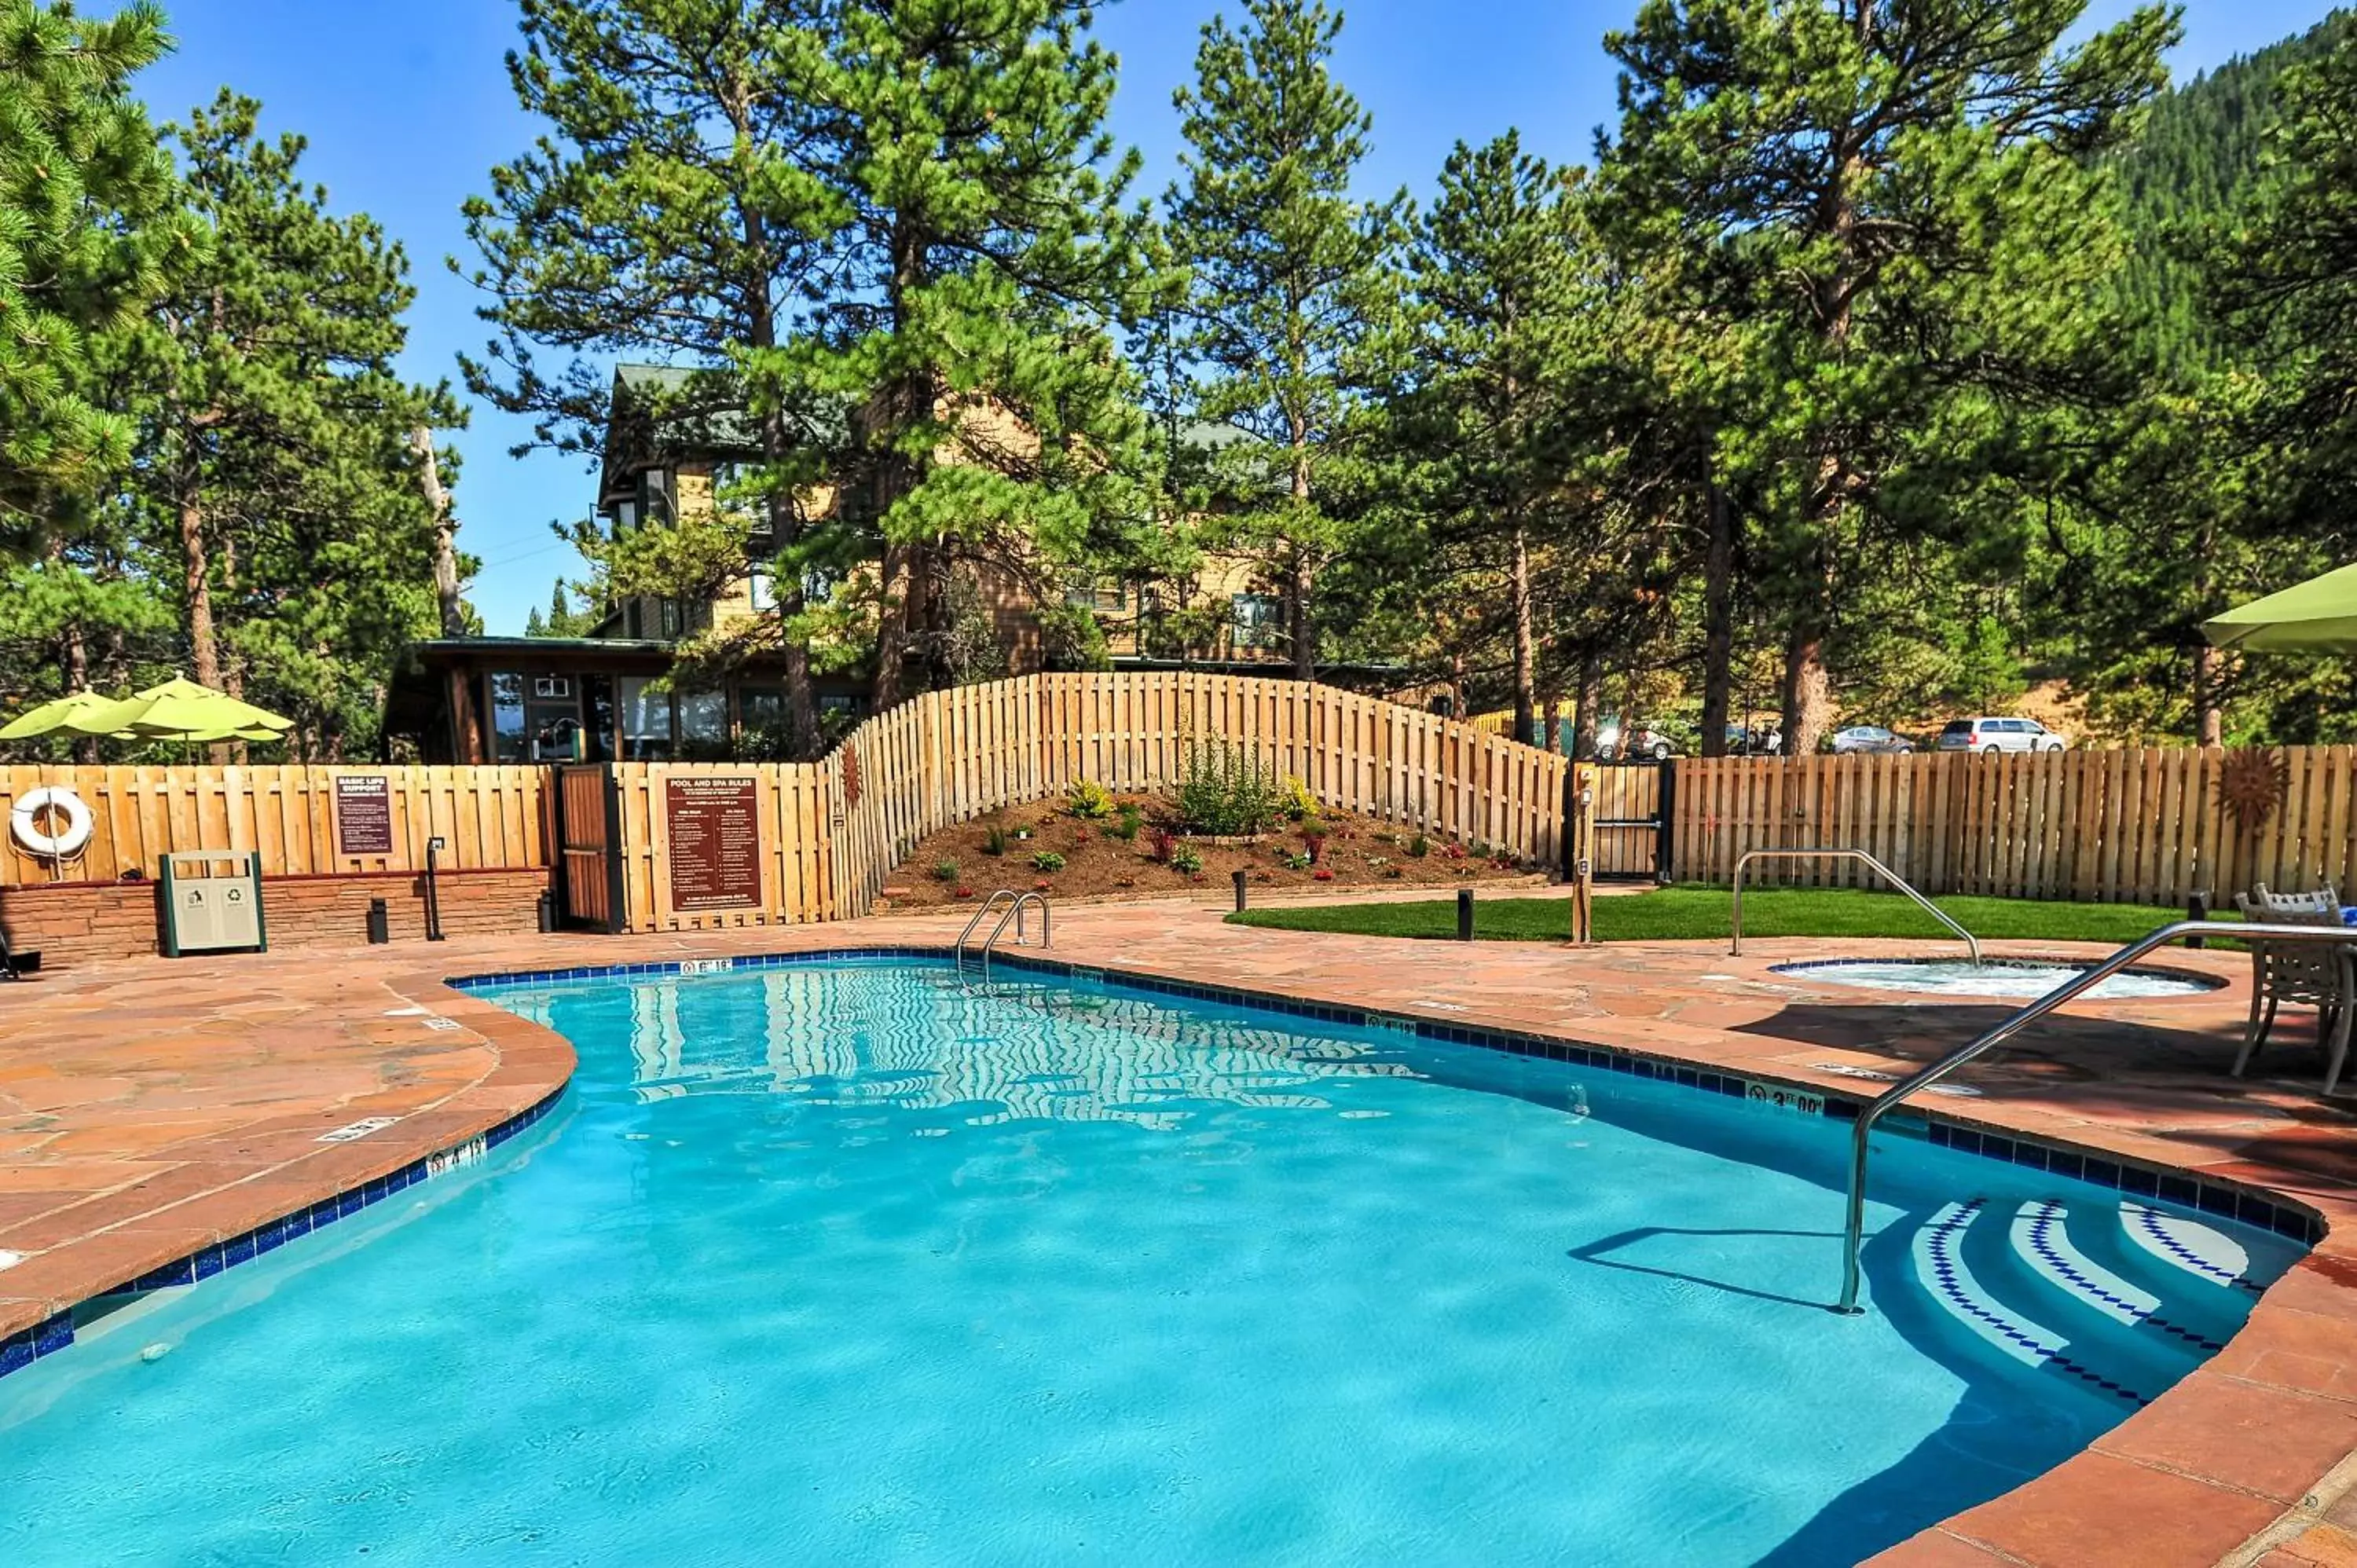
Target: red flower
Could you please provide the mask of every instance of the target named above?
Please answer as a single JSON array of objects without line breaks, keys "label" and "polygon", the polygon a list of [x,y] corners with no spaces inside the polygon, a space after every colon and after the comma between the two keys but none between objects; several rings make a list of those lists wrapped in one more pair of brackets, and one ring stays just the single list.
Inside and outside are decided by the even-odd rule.
[{"label": "red flower", "polygon": [[961,899],[969,898],[974,896],[974,889],[969,886],[961,885],[954,889],[954,897]]},{"label": "red flower", "polygon": [[1334,874],[1330,869],[1319,868],[1313,873],[1313,879],[1321,882],[1329,882],[1334,880]]},{"label": "red flower", "polygon": [[1035,891],[1047,892],[1052,889],[1052,883],[1045,877],[1035,881],[1034,887]]}]

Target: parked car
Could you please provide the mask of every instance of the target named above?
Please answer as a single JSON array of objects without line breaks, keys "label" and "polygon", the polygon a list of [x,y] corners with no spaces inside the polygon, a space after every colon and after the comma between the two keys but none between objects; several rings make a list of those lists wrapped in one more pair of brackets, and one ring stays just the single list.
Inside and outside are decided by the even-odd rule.
[{"label": "parked car", "polygon": [[2068,739],[2031,719],[2007,717],[1979,716],[1952,720],[1943,730],[1935,745],[1940,751],[1964,751],[1986,754],[2004,753],[2061,752],[2068,748]]},{"label": "parked car", "polygon": [[1840,730],[1831,737],[1831,748],[1835,755],[1862,754],[1907,754],[1916,750],[1912,740],[1881,726],[1857,725]]},{"label": "parked car", "polygon": [[1596,757],[1602,762],[1625,758],[1662,760],[1676,755],[1678,748],[1672,737],[1655,729],[1640,726],[1625,733],[1619,720],[1608,720],[1599,728],[1596,742]]},{"label": "parked car", "polygon": [[1771,721],[1752,726],[1730,723],[1724,731],[1727,754],[1738,756],[1760,756],[1780,754],[1782,748],[1782,738],[1780,726]]}]

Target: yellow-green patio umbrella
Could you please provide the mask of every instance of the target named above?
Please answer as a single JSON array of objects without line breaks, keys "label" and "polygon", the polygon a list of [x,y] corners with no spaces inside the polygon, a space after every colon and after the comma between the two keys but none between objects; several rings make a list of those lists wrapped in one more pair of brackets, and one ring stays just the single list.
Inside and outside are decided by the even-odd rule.
[{"label": "yellow-green patio umbrella", "polygon": [[2229,611],[2202,624],[2207,640],[2219,647],[2257,652],[2285,651],[2357,652],[2357,565],[2346,566]]},{"label": "yellow-green patio umbrella", "polygon": [[81,734],[85,732],[65,728],[71,720],[102,710],[112,710],[118,703],[94,691],[84,690],[43,703],[25,711],[0,728],[0,741],[32,738],[60,733]]},{"label": "yellow-green patio umbrella", "polygon": [[56,727],[59,733],[200,743],[233,738],[271,739],[292,728],[292,722],[222,693],[178,676],[118,702],[69,715]]}]

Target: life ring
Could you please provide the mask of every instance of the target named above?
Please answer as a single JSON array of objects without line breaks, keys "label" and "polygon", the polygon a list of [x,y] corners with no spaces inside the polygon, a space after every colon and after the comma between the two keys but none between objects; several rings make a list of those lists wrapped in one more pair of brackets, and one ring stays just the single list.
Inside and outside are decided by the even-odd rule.
[{"label": "life ring", "polygon": [[[93,831],[94,818],[91,808],[68,787],[40,787],[17,799],[9,816],[12,835],[19,844],[36,855],[60,861],[74,856],[86,845]],[[64,826],[54,832],[43,831],[39,820],[45,811],[59,813],[64,817]]]}]

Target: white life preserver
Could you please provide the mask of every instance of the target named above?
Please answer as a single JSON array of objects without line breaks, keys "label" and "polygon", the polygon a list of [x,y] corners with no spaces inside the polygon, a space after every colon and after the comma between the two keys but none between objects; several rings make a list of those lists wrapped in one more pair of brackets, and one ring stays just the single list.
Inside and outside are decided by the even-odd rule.
[{"label": "white life preserver", "polygon": [[[33,854],[59,861],[77,854],[90,840],[95,821],[90,807],[66,787],[40,787],[17,799],[10,814],[11,833],[17,843]],[[55,832],[43,831],[38,822],[44,811],[60,813],[65,820],[62,827]]]}]

